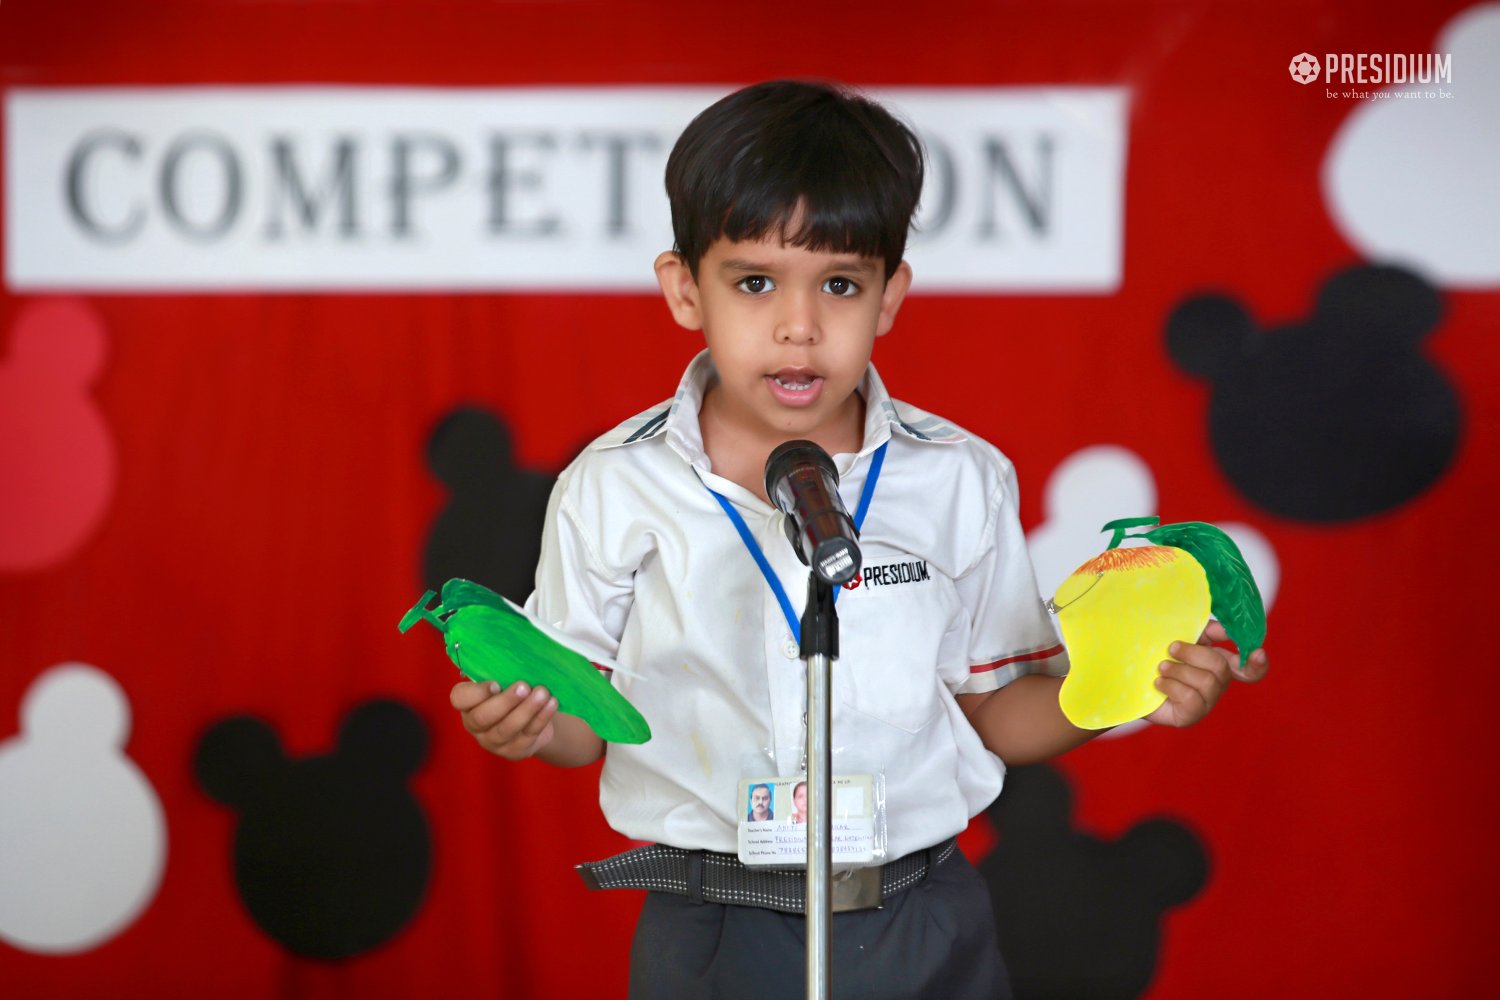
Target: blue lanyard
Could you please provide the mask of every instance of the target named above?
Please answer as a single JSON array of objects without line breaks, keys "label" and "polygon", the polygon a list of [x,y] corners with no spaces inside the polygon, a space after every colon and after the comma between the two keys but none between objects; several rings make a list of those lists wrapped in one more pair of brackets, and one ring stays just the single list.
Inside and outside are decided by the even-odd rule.
[{"label": "blue lanyard", "polygon": [[[741,539],[776,597],[794,638],[800,643],[800,621],[783,586],[741,515],[726,498],[705,484],[706,488],[716,499],[736,529]],[[874,452],[869,471],[853,519],[856,530],[861,529],[870,505],[888,445],[888,440]],[[838,599],[840,588],[833,592],[834,602]]]}]

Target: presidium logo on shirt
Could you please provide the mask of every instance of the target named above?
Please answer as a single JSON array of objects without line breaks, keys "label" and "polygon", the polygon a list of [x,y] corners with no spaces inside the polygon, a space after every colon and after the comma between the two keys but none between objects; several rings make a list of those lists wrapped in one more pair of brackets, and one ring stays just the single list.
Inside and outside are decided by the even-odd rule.
[{"label": "presidium logo on shirt", "polygon": [[854,589],[861,585],[871,588],[927,582],[931,579],[926,561],[912,560],[879,565],[866,566],[858,577],[843,586],[847,589]]}]

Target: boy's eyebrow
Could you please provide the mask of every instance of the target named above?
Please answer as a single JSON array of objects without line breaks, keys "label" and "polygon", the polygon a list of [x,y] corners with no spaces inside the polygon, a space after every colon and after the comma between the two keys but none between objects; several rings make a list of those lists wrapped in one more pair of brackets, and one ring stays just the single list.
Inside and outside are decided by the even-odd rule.
[{"label": "boy's eyebrow", "polygon": [[[877,269],[875,260],[851,255],[831,261],[827,269],[831,271],[845,272],[862,276],[873,274]],[[763,261],[741,258],[731,258],[720,262],[720,270],[726,272],[753,274],[762,274],[775,268]]]}]

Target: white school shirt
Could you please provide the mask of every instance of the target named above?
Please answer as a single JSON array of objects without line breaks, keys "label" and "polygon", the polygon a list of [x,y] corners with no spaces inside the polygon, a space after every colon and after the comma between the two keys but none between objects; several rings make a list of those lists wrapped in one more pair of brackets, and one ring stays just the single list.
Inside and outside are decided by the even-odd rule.
[{"label": "white school shirt", "polygon": [[[673,399],[629,420],[594,442],[561,474],[551,496],[530,612],[572,637],[582,649],[618,663],[610,681],[648,720],[653,737],[643,745],[608,744],[601,779],[600,805],[611,826],[630,839],[733,853],[744,809],[739,779],[799,773],[805,699],[804,663],[780,605],[710,487],[735,504],[801,617],[809,575],[787,540],[782,514],[747,490],[712,473],[699,429],[699,404],[716,374],[706,350],[690,364]],[[982,745],[953,696],[994,690],[1024,673],[1066,674],[1066,655],[1040,598],[1017,515],[1017,490],[1012,464],[994,447],[915,407],[890,399],[872,364],[860,388],[866,403],[865,440],[859,453],[834,455],[844,504],[853,513],[879,445],[890,443],[861,532],[862,584],[838,596],[840,658],[832,665],[832,745],[835,773],[885,773],[888,859],[931,846],[963,830],[1000,792],[1005,765]]]}]

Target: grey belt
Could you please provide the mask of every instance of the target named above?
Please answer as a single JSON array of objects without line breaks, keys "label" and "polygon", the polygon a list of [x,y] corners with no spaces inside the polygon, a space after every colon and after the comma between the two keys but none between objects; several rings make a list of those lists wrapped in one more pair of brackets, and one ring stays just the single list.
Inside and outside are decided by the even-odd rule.
[{"label": "grey belt", "polygon": [[[736,855],[653,844],[628,851],[607,859],[575,866],[589,889],[633,888],[674,893],[699,901],[759,907],[798,914],[805,912],[805,872],[798,870],[776,870],[745,866]],[[956,840],[951,838],[941,844],[912,853],[877,868],[869,867],[835,875],[829,884],[833,913],[881,907],[883,900],[921,882],[956,849]]]}]

